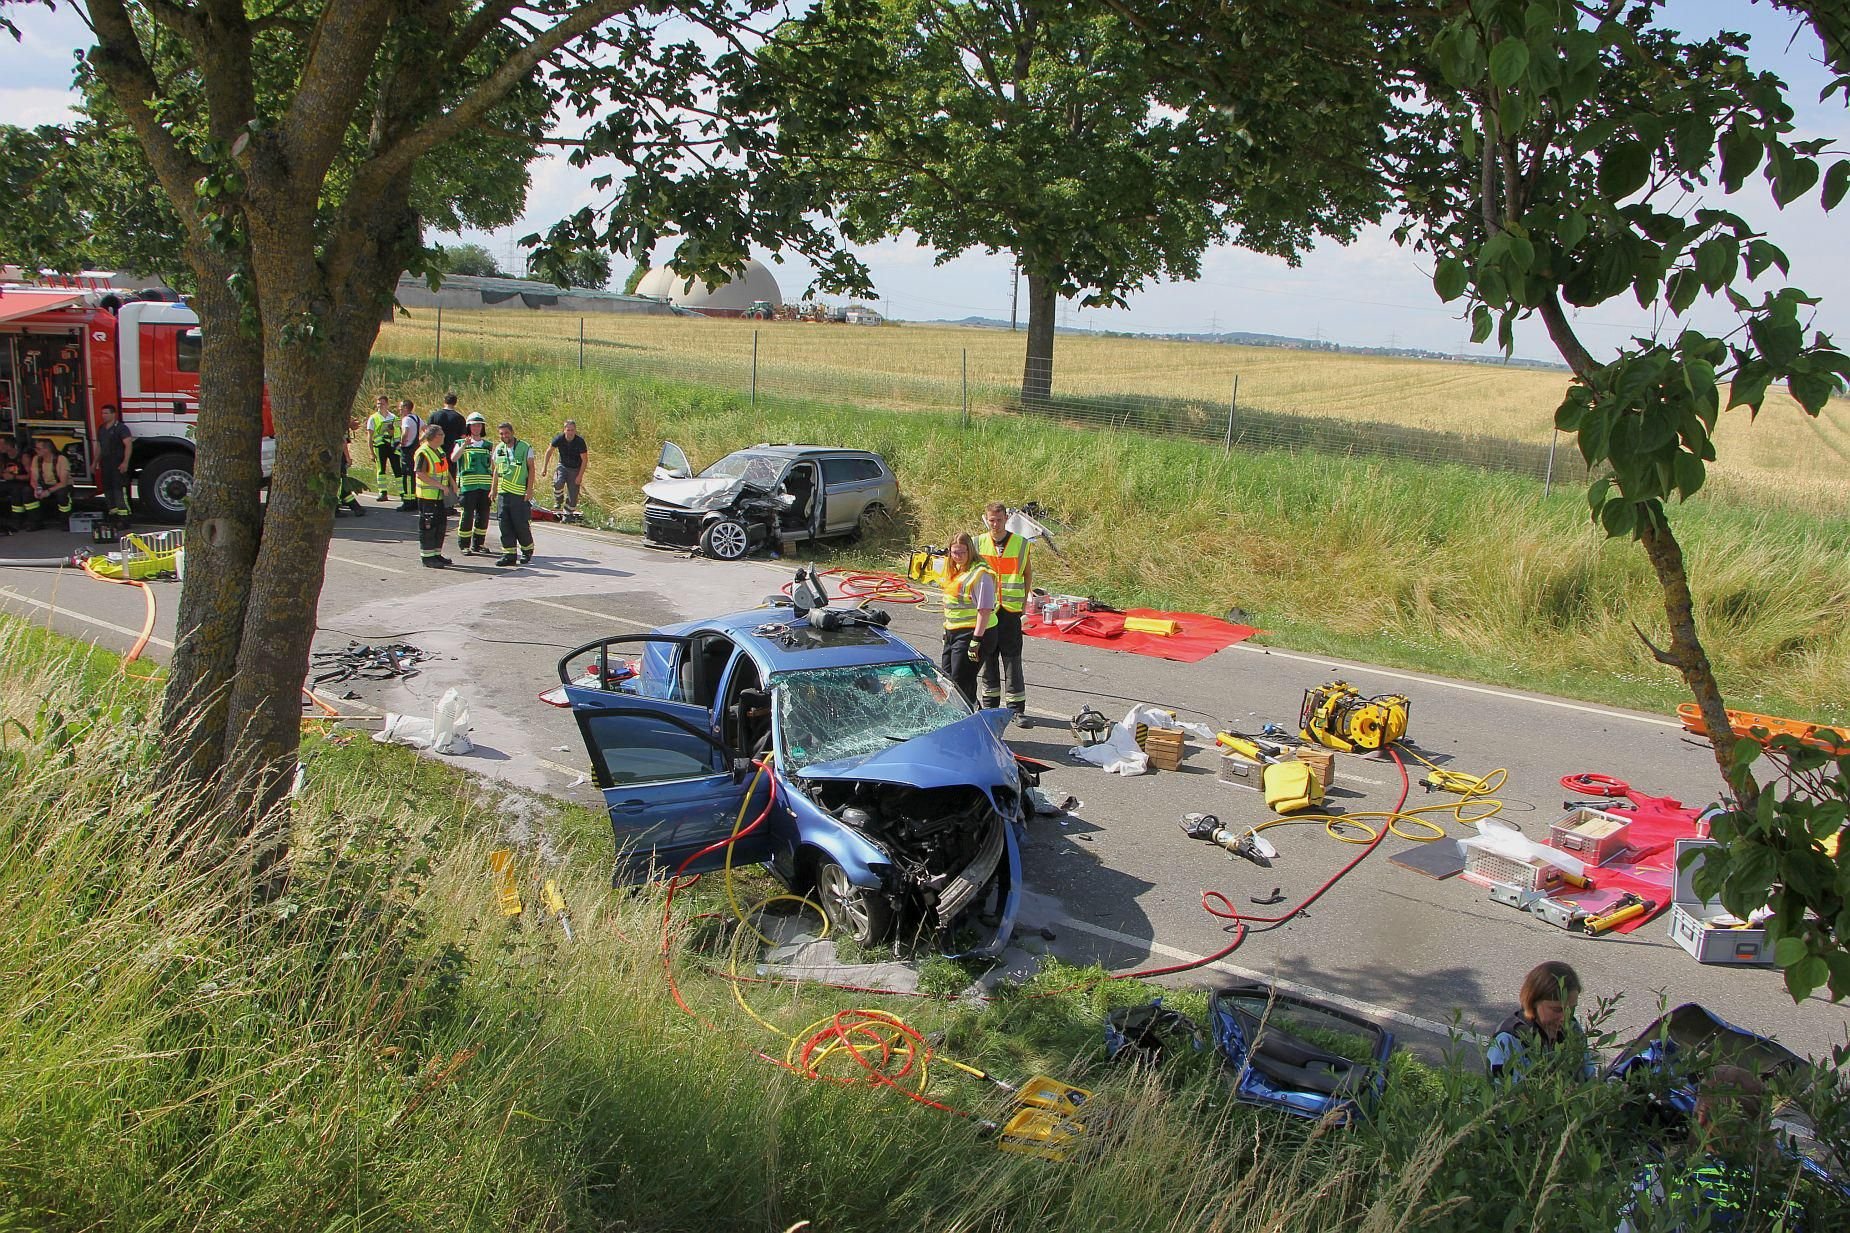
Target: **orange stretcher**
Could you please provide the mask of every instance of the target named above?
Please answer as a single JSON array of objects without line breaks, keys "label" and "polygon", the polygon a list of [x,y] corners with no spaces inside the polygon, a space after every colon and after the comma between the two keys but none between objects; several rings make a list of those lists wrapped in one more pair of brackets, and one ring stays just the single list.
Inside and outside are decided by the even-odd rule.
[{"label": "orange stretcher", "polygon": [[[1759,740],[1763,745],[1781,734],[1792,736],[1803,742],[1836,754],[1850,753],[1850,741],[1843,730],[1824,725],[1729,709],[1725,711],[1735,736]],[[1707,736],[1708,732],[1698,706],[1692,702],[1678,705],[1677,716],[1686,730],[1696,735]]]}]

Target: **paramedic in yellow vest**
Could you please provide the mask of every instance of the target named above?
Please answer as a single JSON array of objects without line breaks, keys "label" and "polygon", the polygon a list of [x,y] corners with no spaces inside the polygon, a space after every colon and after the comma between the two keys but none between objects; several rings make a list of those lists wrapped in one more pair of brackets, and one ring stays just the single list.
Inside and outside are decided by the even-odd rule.
[{"label": "paramedic in yellow vest", "polygon": [[460,550],[467,555],[491,555],[486,543],[493,475],[493,443],[488,439],[486,419],[480,412],[471,412],[466,419],[466,435],[457,441],[450,457],[459,495],[458,500],[461,517],[458,536]]},{"label": "paramedic in yellow vest", "polygon": [[941,666],[969,702],[975,704],[979,663],[994,652],[996,621],[996,579],[977,553],[971,535],[960,531],[949,542],[944,580],[944,635]]},{"label": "paramedic in yellow vest", "polygon": [[443,430],[434,424],[424,427],[422,440],[413,453],[413,467],[422,563],[425,567],[444,568],[453,563],[441,553],[447,526],[444,496],[454,491],[450,462],[442,448]]},{"label": "paramedic in yellow vest", "polygon": [[976,539],[976,550],[995,576],[998,595],[997,624],[994,652],[981,662],[981,705],[987,709],[1006,704],[1022,727],[1032,726],[1025,712],[1026,697],[1022,663],[1023,647],[1022,620],[1027,597],[1032,586],[1030,548],[1027,539],[1007,530],[1008,510],[1001,502],[987,505],[984,516],[987,531]]},{"label": "paramedic in yellow vest", "polygon": [[534,470],[532,445],[517,438],[511,423],[503,422],[498,427],[499,443],[493,449],[494,476],[491,493],[498,517],[503,553],[494,563],[501,567],[529,564],[533,560],[534,546],[531,531],[531,496]]},{"label": "paramedic in yellow vest", "polygon": [[402,465],[397,448],[399,425],[398,417],[392,411],[389,398],[382,394],[377,397],[374,411],[365,422],[364,428],[368,445],[375,462],[375,482],[378,489],[377,501],[389,502],[393,498],[388,488],[388,476],[399,479],[402,494]]}]

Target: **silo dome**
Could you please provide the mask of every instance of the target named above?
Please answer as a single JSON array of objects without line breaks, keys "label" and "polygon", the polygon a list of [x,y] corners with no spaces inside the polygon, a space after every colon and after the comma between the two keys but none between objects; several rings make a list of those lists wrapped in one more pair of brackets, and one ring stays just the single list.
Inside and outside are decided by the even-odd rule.
[{"label": "silo dome", "polygon": [[774,308],[782,306],[783,301],[776,279],[768,268],[757,259],[749,259],[741,275],[710,289],[700,278],[683,279],[667,267],[652,268],[638,284],[634,294],[666,300],[677,306],[718,315],[735,315],[748,309],[757,301],[768,301]]}]

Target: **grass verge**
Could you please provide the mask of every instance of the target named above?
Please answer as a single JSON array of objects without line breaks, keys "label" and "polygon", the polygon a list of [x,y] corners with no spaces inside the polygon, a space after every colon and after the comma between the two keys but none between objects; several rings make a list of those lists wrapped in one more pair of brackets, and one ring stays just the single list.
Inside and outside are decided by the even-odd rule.
[{"label": "grass verge", "polygon": [[[5,774],[0,784],[0,1229],[484,1229],[815,1230],[1580,1230],[1611,1226],[1637,1164],[1658,1143],[1633,1112],[1639,1092],[1544,1070],[1517,1087],[1491,1088],[1470,1063],[1434,1069],[1397,1054],[1385,1101],[1363,1124],[1343,1129],[1233,1103],[1212,1056],[1177,1044],[1159,1068],[1119,1069],[1102,1061],[1099,1022],[1108,1007],[1147,1000],[1152,990],[1058,965],[986,1002],[893,998],[725,978],[730,930],[712,879],[677,900],[664,963],[664,890],[611,891],[607,837],[592,838],[586,819],[339,730],[305,739],[306,788],[294,802],[288,890],[259,903],[221,836],[204,830],[196,798],[159,778],[147,686],[85,678],[96,657],[0,617]],[[1003,1094],[947,1064],[953,1057],[1003,1076],[1051,1073],[1098,1089],[1085,1160],[1063,1165],[998,1152],[978,1123],[1007,1113]],[[880,1087],[856,1081],[897,1038],[886,1026],[819,1063],[836,1082],[805,1080],[786,1066],[791,1042],[870,1002],[935,1043],[932,1063]],[[546,858],[530,845],[515,856],[527,913],[504,919],[484,863],[512,818],[555,839]],[[1769,1159],[1753,1200],[1759,1212],[1794,1192],[1815,1228],[1842,1227],[1844,1208]],[[542,877],[564,888],[578,941],[534,905]],[[47,713],[101,716],[86,726],[45,723]],[[1202,995],[1183,991],[1171,1003],[1198,1015]],[[905,1098],[913,1087],[951,1112]]]}]

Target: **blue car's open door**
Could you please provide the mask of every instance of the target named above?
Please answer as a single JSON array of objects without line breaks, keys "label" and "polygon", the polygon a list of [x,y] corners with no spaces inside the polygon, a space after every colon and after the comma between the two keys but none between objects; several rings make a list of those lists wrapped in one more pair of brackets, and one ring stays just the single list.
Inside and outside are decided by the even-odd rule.
[{"label": "blue car's open door", "polygon": [[[736,768],[720,744],[710,709],[680,700],[678,663],[690,640],[670,635],[642,635],[605,639],[570,652],[560,662],[560,677],[586,746],[595,781],[605,800],[618,852],[615,882],[635,881],[676,870],[685,860],[731,835],[749,786],[757,784],[746,825],[762,807],[770,789],[763,779]],[[735,846],[734,863],[763,860],[770,847],[758,834]],[[690,871],[717,867],[725,857],[723,845],[689,866]],[[589,671],[573,666],[591,655]],[[640,655],[631,668],[624,656]]]}]

